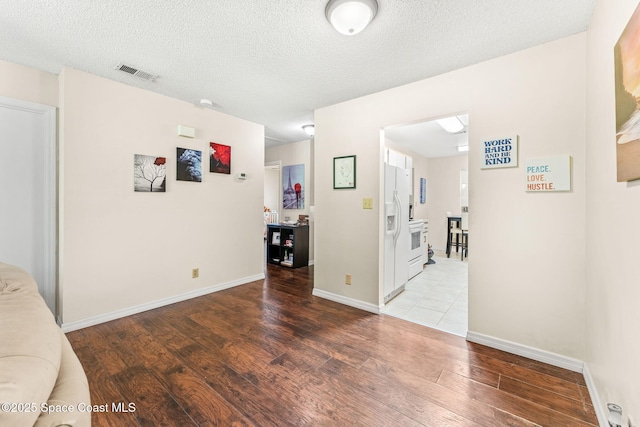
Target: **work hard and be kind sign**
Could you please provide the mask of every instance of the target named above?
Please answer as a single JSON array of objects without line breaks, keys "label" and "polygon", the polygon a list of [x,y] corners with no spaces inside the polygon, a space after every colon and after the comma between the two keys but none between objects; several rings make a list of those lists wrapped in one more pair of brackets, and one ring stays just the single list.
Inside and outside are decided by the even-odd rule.
[{"label": "work hard and be kind sign", "polygon": [[518,135],[501,138],[484,140],[482,144],[483,154],[484,152],[482,168],[480,169],[504,168],[513,167],[518,167]]},{"label": "work hard and be kind sign", "polygon": [[[530,192],[542,192],[571,191],[571,156],[565,155],[526,160],[526,184],[525,191]],[[481,169],[510,168],[518,166],[518,135],[482,140],[483,157]]]}]

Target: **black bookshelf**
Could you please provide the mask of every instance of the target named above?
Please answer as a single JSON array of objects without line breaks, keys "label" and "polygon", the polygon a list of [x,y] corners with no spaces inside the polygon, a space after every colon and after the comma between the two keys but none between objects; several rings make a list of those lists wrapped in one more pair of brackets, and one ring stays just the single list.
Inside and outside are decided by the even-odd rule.
[{"label": "black bookshelf", "polygon": [[280,265],[284,267],[295,268],[307,266],[309,261],[309,229],[308,225],[300,226],[276,224],[268,224],[267,243],[266,257],[268,263]]}]

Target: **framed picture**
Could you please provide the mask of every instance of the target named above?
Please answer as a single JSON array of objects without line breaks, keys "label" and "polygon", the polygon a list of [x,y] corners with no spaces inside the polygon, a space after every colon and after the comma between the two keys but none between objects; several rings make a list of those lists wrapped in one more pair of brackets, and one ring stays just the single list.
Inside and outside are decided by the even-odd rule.
[{"label": "framed picture", "polygon": [[482,146],[484,150],[484,156],[481,161],[482,161],[481,169],[509,168],[514,167],[518,167],[518,135],[508,135],[495,138],[486,139],[482,141]]},{"label": "framed picture", "polygon": [[300,165],[284,166],[282,167],[283,209],[304,209],[305,190],[304,177],[304,164],[298,164]]},{"label": "framed picture", "polygon": [[333,189],[356,189],[356,156],[354,155],[349,156],[335,157],[333,160]]},{"label": "framed picture", "polygon": [[272,244],[275,245],[279,245],[280,243],[280,232],[273,232],[272,235]]},{"label": "framed picture", "polygon": [[177,168],[176,179],[179,181],[183,181],[202,182],[202,171],[201,167],[202,153],[201,151],[182,148],[177,147]]},{"label": "framed picture", "polygon": [[166,178],[166,157],[153,156],[138,154],[134,154],[134,192],[166,192],[165,180]]},{"label": "framed picture", "polygon": [[231,147],[226,145],[210,142],[210,173],[217,173],[230,174],[231,154]]},{"label": "framed picture", "polygon": [[640,109],[639,86],[640,70],[637,65],[640,58],[638,50],[638,40],[640,36],[640,6],[638,6],[627,24],[614,48],[615,79],[616,140],[615,145],[617,164],[617,182],[626,182],[640,179]]}]

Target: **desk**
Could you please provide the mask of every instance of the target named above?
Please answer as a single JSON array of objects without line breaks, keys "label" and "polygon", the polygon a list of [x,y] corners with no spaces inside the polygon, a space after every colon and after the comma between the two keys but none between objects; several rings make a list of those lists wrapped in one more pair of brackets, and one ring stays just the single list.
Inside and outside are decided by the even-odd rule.
[{"label": "desk", "polygon": [[[452,229],[461,227],[461,220],[462,220],[461,216],[447,216],[447,240],[446,253],[448,258],[450,257],[451,249],[453,244],[452,239]],[[459,239],[461,235],[456,233],[456,243],[455,241],[456,252],[458,252],[458,248],[460,247],[462,242]],[[453,225],[455,222],[455,227]]]}]

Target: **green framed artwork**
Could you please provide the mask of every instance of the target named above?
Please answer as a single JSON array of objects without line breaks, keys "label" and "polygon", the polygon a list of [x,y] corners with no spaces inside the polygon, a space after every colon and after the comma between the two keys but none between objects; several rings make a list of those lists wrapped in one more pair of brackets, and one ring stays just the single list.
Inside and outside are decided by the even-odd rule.
[{"label": "green framed artwork", "polygon": [[333,160],[333,189],[356,189],[356,155],[351,155],[349,156],[335,157]]}]

